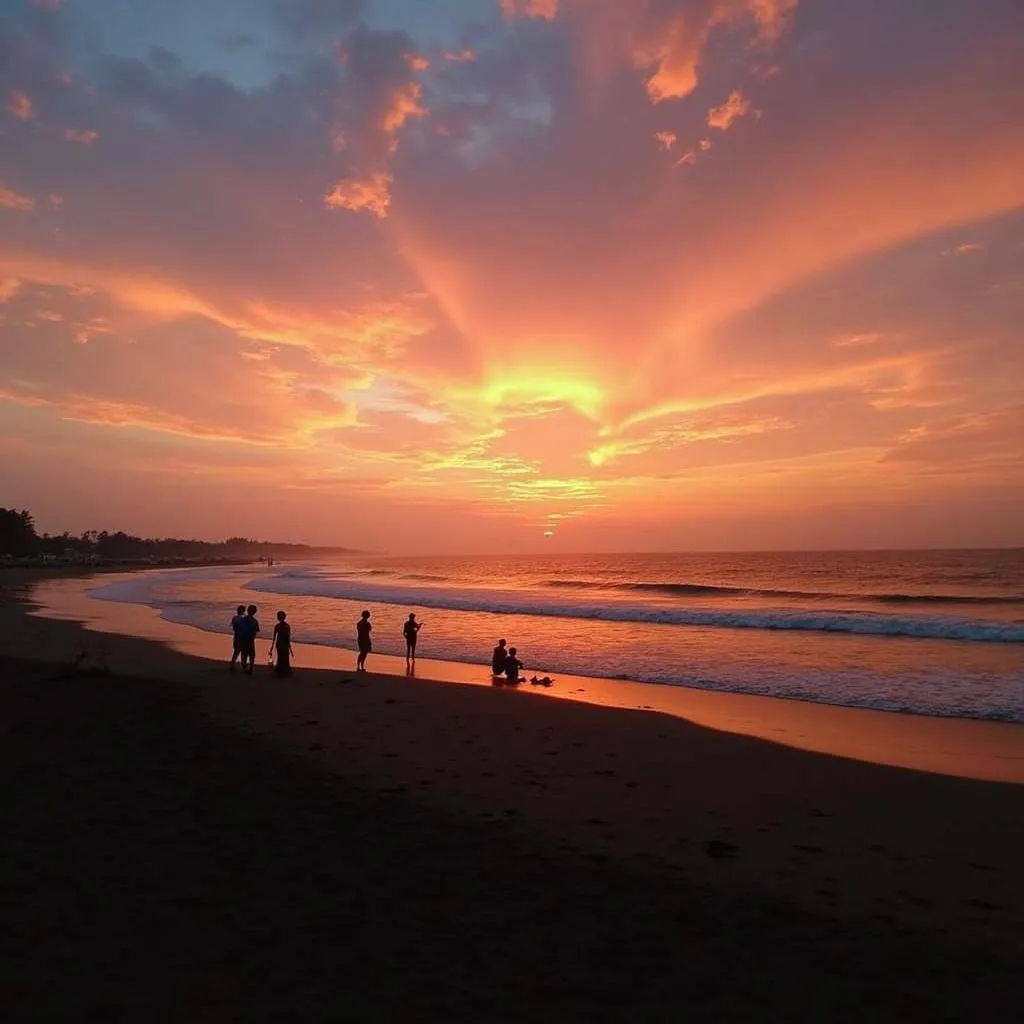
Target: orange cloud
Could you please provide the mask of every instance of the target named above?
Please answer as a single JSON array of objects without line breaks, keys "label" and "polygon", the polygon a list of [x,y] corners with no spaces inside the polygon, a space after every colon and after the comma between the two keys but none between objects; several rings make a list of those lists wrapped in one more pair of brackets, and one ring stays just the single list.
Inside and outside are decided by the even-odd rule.
[{"label": "orange cloud", "polygon": [[33,104],[29,97],[24,93],[19,91],[11,91],[8,96],[7,109],[12,116],[18,119],[25,121],[31,120],[34,116]]},{"label": "orange cloud", "polygon": [[793,429],[794,423],[781,417],[751,414],[726,407],[724,411],[713,410],[707,413],[689,416],[669,424],[663,424],[641,437],[605,443],[588,452],[588,459],[593,466],[604,466],[619,458],[646,453],[655,450],[677,450],[683,447],[705,442],[726,442],[774,431]]},{"label": "orange cloud", "polygon": [[655,137],[659,144],[660,148],[667,151],[671,149],[677,141],[677,135],[670,131],[660,131],[655,133]]},{"label": "orange cloud", "polygon": [[710,127],[724,131],[728,130],[736,120],[748,114],[751,110],[751,101],[739,90],[734,90],[723,104],[708,110],[707,123]]},{"label": "orange cloud", "polygon": [[380,218],[386,217],[391,203],[390,187],[392,182],[392,175],[385,171],[376,171],[364,179],[348,178],[339,180],[325,197],[324,202],[327,207],[333,209],[345,209],[355,212],[365,210]]},{"label": "orange cloud", "polygon": [[35,204],[34,200],[29,197],[24,196],[7,187],[0,180],[0,207],[23,212],[33,211]]},{"label": "orange cloud", "polygon": [[0,278],[0,304],[6,303],[20,290],[21,282],[15,278]]},{"label": "orange cloud", "polygon": [[92,145],[99,137],[99,133],[94,130],[83,130],[67,129],[64,133],[64,138],[68,141],[78,144],[85,145]]},{"label": "orange cloud", "polygon": [[380,128],[386,135],[391,137],[390,147],[392,152],[397,145],[395,138],[398,132],[410,118],[419,118],[429,114],[429,110],[421,105],[422,85],[415,82],[408,82],[397,88],[391,93],[389,106],[384,112],[380,121]]},{"label": "orange cloud", "polygon": [[453,51],[445,50],[443,56],[446,61],[458,63],[474,62],[478,59],[476,54],[471,48],[464,48],[457,51]]},{"label": "orange cloud", "polygon": [[[352,164],[348,174],[337,182],[325,197],[325,204],[331,209],[367,210],[381,218],[386,216],[390,206],[392,175],[387,167],[398,148],[400,131],[411,120],[428,116],[430,112],[422,103],[423,85],[410,76],[430,67],[430,61],[416,52],[392,52],[385,66],[387,71],[366,90],[361,107],[346,123],[334,125],[328,132],[332,150],[351,154]],[[368,60],[364,55],[368,37],[356,37],[352,42],[352,52],[346,52],[344,60],[356,76],[367,77]],[[378,62],[383,58],[376,53],[373,59]]]},{"label": "orange cloud", "polygon": [[692,92],[698,81],[698,69],[703,52],[713,31],[720,26],[735,24],[752,17],[756,25],[757,41],[763,45],[771,45],[782,32],[787,14],[795,8],[800,0],[715,0],[703,12],[694,12],[684,5],[674,12],[659,16],[648,1],[639,0],[635,6],[642,19],[634,30],[631,46],[631,55],[634,66],[641,69],[655,68],[645,84],[652,102],[684,98]]}]

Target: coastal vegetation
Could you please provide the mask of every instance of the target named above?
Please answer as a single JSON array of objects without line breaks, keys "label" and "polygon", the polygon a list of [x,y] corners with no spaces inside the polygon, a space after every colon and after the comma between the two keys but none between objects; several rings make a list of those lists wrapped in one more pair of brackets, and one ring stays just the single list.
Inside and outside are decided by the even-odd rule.
[{"label": "coastal vegetation", "polygon": [[270,542],[243,537],[231,537],[221,541],[191,539],[139,537],[122,531],[88,530],[78,535],[65,531],[60,534],[38,533],[32,513],[28,509],[0,508],[0,557],[9,562],[39,561],[116,563],[130,562],[252,561],[270,558],[296,559],[346,552],[345,548],[318,548],[303,544]]}]

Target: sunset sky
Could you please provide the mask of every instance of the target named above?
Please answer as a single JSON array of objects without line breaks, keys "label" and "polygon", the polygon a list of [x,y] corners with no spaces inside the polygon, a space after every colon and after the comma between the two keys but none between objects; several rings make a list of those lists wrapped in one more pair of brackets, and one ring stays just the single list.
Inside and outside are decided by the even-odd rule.
[{"label": "sunset sky", "polygon": [[1018,0],[165,0],[0,0],[0,504],[31,507],[42,530],[101,528],[213,538],[234,534],[419,553],[1024,545],[1024,5]]}]

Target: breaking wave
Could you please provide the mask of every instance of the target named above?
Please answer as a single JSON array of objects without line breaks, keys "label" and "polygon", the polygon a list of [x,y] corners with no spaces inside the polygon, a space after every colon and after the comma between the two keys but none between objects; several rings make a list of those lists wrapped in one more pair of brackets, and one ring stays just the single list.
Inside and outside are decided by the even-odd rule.
[{"label": "breaking wave", "polygon": [[[291,573],[251,581],[245,586],[251,591],[433,608],[449,610],[712,628],[803,631],[998,643],[1024,643],[1024,622],[1000,622],[948,616],[902,615],[849,610],[686,606],[645,605],[615,600],[597,600],[585,603],[548,600],[534,592],[461,588],[382,586],[354,579],[341,580],[316,574]],[[751,593],[718,587],[719,595]],[[795,592],[761,591],[760,596],[779,596]]]}]

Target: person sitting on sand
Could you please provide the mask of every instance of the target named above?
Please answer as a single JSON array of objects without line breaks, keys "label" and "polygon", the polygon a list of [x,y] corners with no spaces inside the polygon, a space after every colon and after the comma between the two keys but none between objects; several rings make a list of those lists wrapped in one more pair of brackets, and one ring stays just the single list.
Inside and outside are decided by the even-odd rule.
[{"label": "person sitting on sand", "polygon": [[370,622],[370,613],[367,609],[361,613],[360,620],[356,623],[358,654],[356,667],[357,671],[365,671],[365,659],[372,649],[371,636],[372,626]]},{"label": "person sitting on sand", "polygon": [[509,685],[516,685],[519,681],[519,671],[523,667],[523,663],[516,657],[517,651],[516,647],[511,647],[505,660],[504,671]]},{"label": "person sitting on sand", "polygon": [[252,604],[245,609],[246,613],[239,624],[239,633],[241,641],[241,660],[243,671],[252,676],[256,654],[256,638],[260,631],[260,625],[255,616],[258,610],[256,605]]},{"label": "person sitting on sand", "polygon": [[403,633],[406,643],[406,657],[407,663],[415,661],[418,633],[423,624],[417,622],[415,613],[409,613],[408,618],[403,627]]},{"label": "person sitting on sand", "polygon": [[229,670],[234,673],[236,664],[242,653],[241,637],[239,629],[241,621],[245,616],[245,605],[239,605],[236,610],[236,614],[231,618],[231,628],[233,636],[233,651],[229,665]]},{"label": "person sitting on sand", "polygon": [[275,671],[277,675],[285,676],[291,674],[290,660],[292,655],[291,636],[291,626],[286,620],[286,612],[282,611],[277,612],[277,622],[274,627],[271,652],[272,657],[276,651],[276,660]]},{"label": "person sitting on sand", "polygon": [[506,645],[507,641],[504,639],[500,639],[492,654],[492,675],[496,677],[504,674],[507,657]]}]

